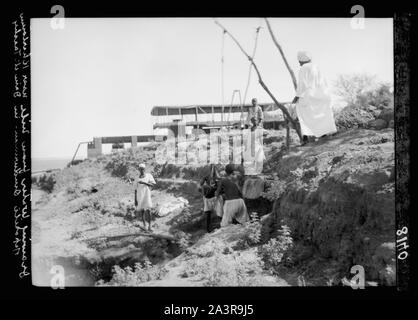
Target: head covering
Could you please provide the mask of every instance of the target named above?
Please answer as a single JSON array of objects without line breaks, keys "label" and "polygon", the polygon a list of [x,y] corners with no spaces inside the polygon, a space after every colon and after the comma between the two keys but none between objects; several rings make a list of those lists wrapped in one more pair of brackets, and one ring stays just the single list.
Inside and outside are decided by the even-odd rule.
[{"label": "head covering", "polygon": [[306,51],[299,51],[297,54],[298,61],[302,62],[306,62],[311,61],[312,58],[310,53]]},{"label": "head covering", "polygon": [[139,168],[141,168],[145,169],[145,167],[146,167],[144,163],[140,163],[142,164],[139,164]]},{"label": "head covering", "polygon": [[233,173],[235,168],[233,164],[227,164],[225,167],[225,171],[227,175],[231,174]]}]

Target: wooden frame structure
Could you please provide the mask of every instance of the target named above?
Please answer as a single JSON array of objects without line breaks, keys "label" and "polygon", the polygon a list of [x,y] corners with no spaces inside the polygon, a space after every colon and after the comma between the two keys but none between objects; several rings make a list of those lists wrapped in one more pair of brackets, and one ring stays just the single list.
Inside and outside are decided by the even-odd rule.
[{"label": "wooden frame structure", "polygon": [[[245,121],[248,110],[251,106],[251,104],[242,105],[234,104],[229,106],[215,105],[203,105],[181,106],[154,106],[151,111],[151,115],[156,117],[169,116],[179,116],[182,121],[184,115],[194,115],[194,120],[189,121],[185,121],[185,126],[191,126],[195,128],[216,127],[232,127],[241,124],[241,121]],[[260,103],[259,105],[262,109],[264,113],[264,124],[276,122],[285,124],[285,120],[280,108],[273,103]],[[158,122],[153,124],[153,129],[170,128],[177,126],[179,119],[174,119],[170,122]],[[240,120],[224,120],[224,114],[241,113]],[[205,120],[199,119],[199,115],[208,115],[212,115],[212,120]],[[221,121],[215,121],[214,117],[215,114],[221,114]]]}]

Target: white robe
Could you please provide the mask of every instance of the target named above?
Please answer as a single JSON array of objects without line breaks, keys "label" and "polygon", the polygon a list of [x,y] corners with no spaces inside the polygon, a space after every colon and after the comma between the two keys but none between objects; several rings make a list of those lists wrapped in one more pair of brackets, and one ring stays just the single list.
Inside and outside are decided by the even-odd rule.
[{"label": "white robe", "polygon": [[300,69],[296,95],[299,99],[296,105],[296,111],[301,127],[302,135],[319,137],[323,135],[335,133],[337,130],[331,105],[331,98],[325,81],[322,77],[317,67],[311,63],[305,63]]},{"label": "white robe", "polygon": [[146,185],[140,183],[138,182],[143,182],[151,184],[155,184],[155,181],[151,174],[147,173],[145,173],[144,177],[136,179],[137,200],[138,202],[137,210],[144,209],[148,209],[152,208],[152,204],[151,193],[150,188]]}]

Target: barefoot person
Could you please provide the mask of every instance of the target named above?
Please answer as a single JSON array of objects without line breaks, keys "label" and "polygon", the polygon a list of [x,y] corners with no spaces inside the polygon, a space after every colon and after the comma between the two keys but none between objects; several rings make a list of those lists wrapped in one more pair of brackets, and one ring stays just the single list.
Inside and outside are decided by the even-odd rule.
[{"label": "barefoot person", "polygon": [[331,97],[325,81],[316,65],[311,62],[311,55],[305,51],[299,51],[297,57],[301,67],[299,73],[296,95],[292,102],[296,105],[296,110],[300,125],[301,132],[304,137],[304,143],[307,143],[309,137],[320,137],[337,132],[335,124],[333,112],[331,106]]},{"label": "barefoot person", "polygon": [[223,227],[233,223],[235,219],[235,221],[242,224],[249,220],[247,209],[240,190],[235,182],[234,171],[234,165],[228,164],[225,168],[226,177],[221,180],[215,193],[216,198],[222,195],[225,200],[223,208],[223,214],[221,223],[221,227]]},{"label": "barefoot person", "polygon": [[146,229],[146,218],[148,221],[148,230],[151,231],[151,212],[152,204],[150,187],[155,186],[155,181],[152,175],[148,173],[145,173],[145,164],[139,164],[139,171],[140,173],[138,178],[135,183],[135,201],[136,213],[141,216],[144,227]]}]

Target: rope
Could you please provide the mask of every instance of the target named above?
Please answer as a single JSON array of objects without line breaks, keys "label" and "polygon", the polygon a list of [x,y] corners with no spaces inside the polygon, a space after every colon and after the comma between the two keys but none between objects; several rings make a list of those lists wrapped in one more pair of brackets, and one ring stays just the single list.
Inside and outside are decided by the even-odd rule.
[{"label": "rope", "polygon": [[[249,70],[247,82],[246,88],[244,94],[243,104],[245,104],[246,99],[248,91],[251,78],[252,69],[253,69],[251,61],[249,65]],[[255,42],[254,47],[252,55],[252,58],[253,60],[255,56],[258,43],[258,38],[261,27],[259,27],[256,29]]]},{"label": "rope", "polygon": [[238,93],[239,97],[239,104],[242,105],[241,93],[240,90],[234,90],[232,95],[231,102],[228,115],[227,120],[229,123],[231,113],[232,111],[233,103],[235,95],[235,93]]},{"label": "rope", "polygon": [[[221,92],[222,98],[221,96],[222,102],[222,111],[223,113],[224,101],[224,53],[225,41],[225,37],[226,31],[223,31],[222,37],[221,56]],[[214,116],[212,113],[212,121],[214,120]]]},{"label": "rope", "polygon": [[[244,97],[242,101],[242,109],[243,111],[243,107],[245,104],[247,95],[251,79],[251,76],[253,67],[251,62],[250,61],[246,88],[244,93]],[[261,28],[261,26],[260,26],[256,28],[255,42],[254,47],[252,54],[252,59],[254,59],[256,52],[257,49],[259,32]],[[241,112],[241,122],[244,121],[243,118],[243,112],[242,110]]]},{"label": "rope", "polygon": [[[222,114],[223,116],[225,98],[224,95],[224,57],[225,37],[226,31],[224,30],[222,35],[221,58],[221,84],[222,106]],[[246,87],[244,95],[244,97],[241,101],[241,95],[239,91],[240,97],[241,110],[242,110],[245,103],[250,83],[251,79],[252,69],[252,64],[250,61],[248,75]],[[260,26],[256,28],[255,42],[254,47],[251,58],[254,59],[256,52],[257,49],[259,32],[262,27]],[[230,109],[228,115],[227,121],[229,121],[235,91],[234,91],[232,96]],[[241,111],[241,121],[243,121],[243,111]],[[212,113],[212,117],[213,119],[213,115]]]}]

